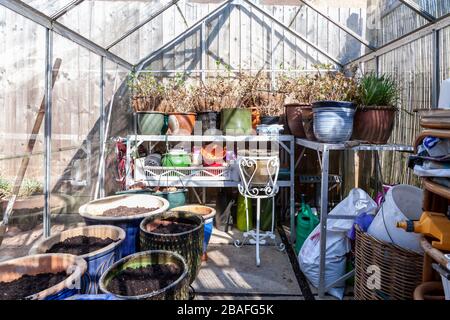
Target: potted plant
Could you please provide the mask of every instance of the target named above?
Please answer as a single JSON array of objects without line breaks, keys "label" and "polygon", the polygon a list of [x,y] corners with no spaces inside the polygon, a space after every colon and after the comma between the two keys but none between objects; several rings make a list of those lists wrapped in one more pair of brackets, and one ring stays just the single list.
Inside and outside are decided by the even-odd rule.
[{"label": "potted plant", "polygon": [[312,107],[314,120],[313,121],[314,135],[319,141],[327,143],[340,143],[350,140],[353,129],[353,121],[356,105],[354,102],[356,99],[358,86],[354,77],[348,77],[341,72],[332,72],[328,71],[325,75],[319,73],[313,83],[314,101]]},{"label": "potted plant", "polygon": [[284,105],[286,121],[290,132],[293,135],[300,138],[306,138],[310,140],[315,140],[312,123],[313,117],[312,109],[311,105],[313,97],[313,91],[312,89],[315,78],[311,76],[305,75],[297,77],[287,77],[286,75],[282,75],[278,80],[279,86],[279,91],[284,93],[288,102]]},{"label": "potted plant", "polygon": [[195,124],[196,115],[193,111],[193,106],[190,92],[186,86],[184,75],[177,73],[174,78],[170,80],[166,86],[166,89],[163,104],[166,110],[168,110],[168,129],[167,133],[170,135],[191,135],[193,132]]},{"label": "potted plant", "polygon": [[144,135],[159,135],[163,133],[165,127],[167,127],[167,120],[164,113],[160,111],[161,104],[166,94],[166,87],[151,74],[146,72],[145,72],[137,76],[133,73],[128,80],[128,85],[132,93],[132,106],[138,127],[138,133]]},{"label": "potted plant", "polygon": [[359,104],[355,115],[352,139],[359,140],[373,144],[386,144],[390,137],[393,129],[395,116],[397,111],[396,105],[398,101],[399,91],[396,81],[391,77],[387,75],[378,76],[373,73],[368,73],[361,79],[358,91],[358,99]]}]

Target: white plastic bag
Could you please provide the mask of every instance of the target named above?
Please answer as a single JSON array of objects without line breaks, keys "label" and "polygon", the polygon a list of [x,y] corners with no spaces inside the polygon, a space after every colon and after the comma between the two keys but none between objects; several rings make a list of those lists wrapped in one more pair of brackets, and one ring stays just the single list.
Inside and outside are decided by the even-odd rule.
[{"label": "white plastic bag", "polygon": [[[325,286],[329,285],[343,276],[346,270],[346,254],[350,251],[351,246],[346,234],[353,227],[353,220],[342,220],[330,219],[327,228],[327,238],[325,258]],[[316,287],[318,287],[319,281],[320,250],[320,241],[321,227],[319,224],[308,237],[300,250],[298,258],[301,269],[310,282]],[[349,196],[336,206],[328,215],[349,215],[356,216],[362,213],[372,213],[376,210],[377,206],[367,193],[361,189],[354,189],[350,191]],[[340,299],[344,297],[345,284],[343,283],[338,287],[329,289],[328,293]]]}]

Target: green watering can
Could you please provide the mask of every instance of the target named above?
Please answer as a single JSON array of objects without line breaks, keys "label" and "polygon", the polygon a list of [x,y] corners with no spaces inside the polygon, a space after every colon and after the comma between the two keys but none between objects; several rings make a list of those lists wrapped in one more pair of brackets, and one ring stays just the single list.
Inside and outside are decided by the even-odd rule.
[{"label": "green watering can", "polygon": [[298,255],[301,248],[304,242],[314,229],[320,222],[318,216],[313,213],[309,205],[305,203],[304,199],[304,195],[302,195],[301,207],[297,215],[296,237],[295,250],[296,254]]}]

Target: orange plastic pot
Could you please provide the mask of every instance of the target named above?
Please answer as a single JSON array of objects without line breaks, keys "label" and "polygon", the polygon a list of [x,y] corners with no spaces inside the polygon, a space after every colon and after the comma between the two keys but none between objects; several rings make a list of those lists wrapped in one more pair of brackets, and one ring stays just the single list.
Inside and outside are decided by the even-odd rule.
[{"label": "orange plastic pot", "polygon": [[168,134],[171,135],[192,135],[194,128],[195,124],[196,114],[194,113],[189,113],[174,112],[167,114],[169,115]]}]

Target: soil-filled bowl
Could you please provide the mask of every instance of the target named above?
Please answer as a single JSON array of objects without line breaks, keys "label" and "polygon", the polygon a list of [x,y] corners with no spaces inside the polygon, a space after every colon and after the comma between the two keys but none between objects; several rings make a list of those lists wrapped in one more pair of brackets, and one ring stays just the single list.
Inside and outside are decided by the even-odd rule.
[{"label": "soil-filled bowl", "polygon": [[141,222],[140,229],[140,244],[141,250],[165,250],[177,252],[185,258],[188,265],[189,275],[189,284],[195,280],[201,265],[201,257],[203,250],[204,228],[204,222],[202,217],[188,212],[172,211],[148,217]]},{"label": "soil-filled bowl", "polygon": [[59,233],[36,243],[31,249],[29,254],[60,253],[73,254],[85,259],[87,263],[87,271],[82,279],[81,288],[82,293],[95,294],[98,292],[98,281],[103,273],[115,262],[122,258],[122,244],[125,238],[125,231],[121,228],[114,226],[99,226],[89,226],[76,228]]},{"label": "soil-filled bowl", "polygon": [[213,228],[213,222],[216,211],[214,208],[207,206],[195,204],[191,205],[187,205],[174,208],[169,211],[181,211],[196,214],[203,217],[204,221],[204,230],[203,251],[202,260],[205,261],[207,260],[207,248],[212,234]]},{"label": "soil-filled bowl", "polygon": [[189,295],[188,268],[186,261],[182,256],[174,252],[162,250],[153,250],[134,254],[120,260],[111,266],[102,276],[100,280],[100,287],[101,291],[122,300],[187,300]]},{"label": "soil-filled bowl", "polygon": [[125,194],[121,195],[112,196],[92,201],[80,207],[79,213],[88,225],[114,225],[120,227],[126,231],[126,237],[122,249],[123,257],[139,251],[139,226],[142,220],[146,217],[164,212],[169,208],[169,202],[164,198],[152,195],[140,194]]},{"label": "soil-filled bowl", "polygon": [[38,300],[62,300],[68,297],[79,293],[81,279],[87,268],[87,263],[83,258],[67,254],[44,254],[23,257],[0,263],[0,300],[17,300],[21,299]]}]

